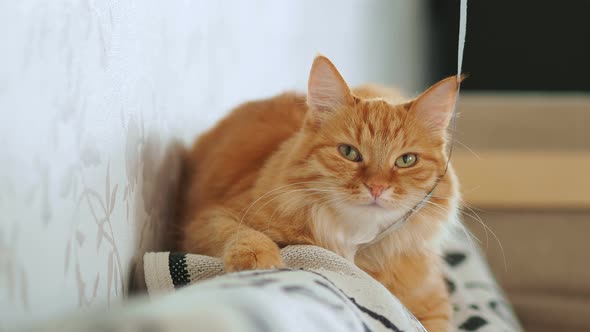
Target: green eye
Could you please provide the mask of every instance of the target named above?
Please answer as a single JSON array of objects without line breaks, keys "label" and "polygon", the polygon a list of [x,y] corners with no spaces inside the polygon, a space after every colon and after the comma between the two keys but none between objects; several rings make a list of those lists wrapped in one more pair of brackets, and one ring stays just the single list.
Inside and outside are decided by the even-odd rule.
[{"label": "green eye", "polygon": [[349,161],[358,162],[362,161],[362,158],[359,151],[355,148],[351,146],[346,144],[341,144],[338,148],[339,151],[342,156]]},{"label": "green eye", "polygon": [[400,168],[407,168],[412,166],[416,163],[418,159],[416,154],[410,153],[408,153],[401,156],[396,160],[395,165]]}]

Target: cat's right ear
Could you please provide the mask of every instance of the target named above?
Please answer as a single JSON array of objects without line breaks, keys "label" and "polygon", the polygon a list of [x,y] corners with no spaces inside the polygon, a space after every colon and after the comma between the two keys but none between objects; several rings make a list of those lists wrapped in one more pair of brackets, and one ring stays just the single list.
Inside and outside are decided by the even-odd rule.
[{"label": "cat's right ear", "polygon": [[318,55],[314,60],[309,76],[308,87],[307,104],[310,110],[312,120],[316,126],[321,126],[323,121],[337,110],[354,103],[354,98],[348,86],[336,68],[330,60],[324,56]]},{"label": "cat's right ear", "polygon": [[462,77],[451,76],[437,83],[431,87],[425,92],[413,101],[411,109],[416,115],[425,125],[434,130],[442,130],[446,129],[453,115],[454,109],[458,94],[458,90]]}]

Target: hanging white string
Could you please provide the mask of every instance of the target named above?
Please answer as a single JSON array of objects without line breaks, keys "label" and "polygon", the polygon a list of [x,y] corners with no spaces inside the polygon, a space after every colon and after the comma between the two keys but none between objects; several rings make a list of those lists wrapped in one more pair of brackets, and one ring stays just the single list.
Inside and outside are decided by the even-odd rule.
[{"label": "hanging white string", "polygon": [[[462,67],[466,32],[467,16],[467,0],[460,0],[460,9],[459,32],[458,39],[457,62],[457,72],[456,77],[458,82],[455,102],[453,108],[450,135],[450,143],[447,156],[447,163],[442,176],[446,175],[452,155],[454,144],[454,136],[456,132],[457,104],[459,99],[461,82],[462,80]],[[427,198],[429,199],[432,192],[431,190]],[[422,205],[426,203],[425,200]]]},{"label": "hanging white string", "polygon": [[457,72],[457,78],[460,79],[462,71],[463,56],[466,32],[467,14],[467,0],[461,0],[460,5],[460,22],[459,26],[458,47]]}]

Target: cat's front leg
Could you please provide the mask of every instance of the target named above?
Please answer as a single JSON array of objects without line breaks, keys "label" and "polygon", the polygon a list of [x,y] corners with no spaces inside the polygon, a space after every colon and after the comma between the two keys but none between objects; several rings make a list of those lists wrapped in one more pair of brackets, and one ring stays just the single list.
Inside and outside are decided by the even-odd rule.
[{"label": "cat's front leg", "polygon": [[420,302],[415,305],[412,305],[412,309],[410,309],[422,324],[428,332],[446,332],[451,331],[451,320],[452,310],[449,299],[447,294],[437,290],[433,290],[428,296],[423,298]]},{"label": "cat's front leg", "polygon": [[251,229],[246,230],[241,230],[235,235],[233,239],[229,241],[224,250],[223,259],[225,270],[228,272],[259,269],[270,269],[282,267],[283,264],[278,245],[267,236],[261,232]]},{"label": "cat's front leg", "polygon": [[278,245],[266,235],[240,222],[232,211],[220,207],[205,210],[192,220],[188,226],[183,243],[183,249],[188,252],[220,257],[223,261],[226,272],[259,269],[268,269],[281,267],[283,264]]},{"label": "cat's front leg", "polygon": [[397,255],[377,264],[360,260],[357,264],[381,283],[409,309],[429,332],[447,332],[451,330],[452,309],[447,288],[442,275],[439,270],[440,258],[432,254],[413,254],[409,255]]}]

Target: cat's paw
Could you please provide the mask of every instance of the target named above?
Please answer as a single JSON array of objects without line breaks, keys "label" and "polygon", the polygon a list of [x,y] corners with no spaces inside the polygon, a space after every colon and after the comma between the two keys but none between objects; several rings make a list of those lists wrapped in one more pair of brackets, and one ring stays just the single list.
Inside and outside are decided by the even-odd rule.
[{"label": "cat's paw", "polygon": [[243,239],[234,242],[226,249],[223,258],[224,268],[226,272],[233,272],[247,270],[280,268],[284,266],[280,253],[279,247],[269,239],[264,240],[252,241],[254,239]]}]

